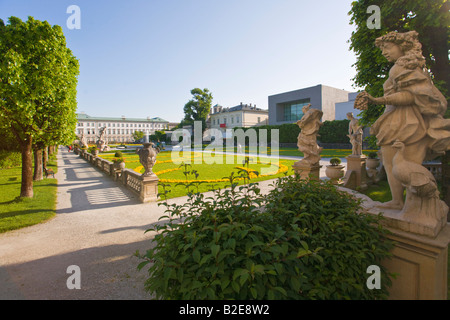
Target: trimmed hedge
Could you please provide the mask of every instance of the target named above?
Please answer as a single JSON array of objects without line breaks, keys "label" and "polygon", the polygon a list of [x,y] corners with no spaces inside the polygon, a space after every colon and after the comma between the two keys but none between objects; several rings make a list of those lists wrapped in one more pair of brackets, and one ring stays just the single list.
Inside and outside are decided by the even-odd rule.
[{"label": "trimmed hedge", "polygon": [[[347,137],[349,128],[349,120],[336,120],[334,121],[325,121],[319,131],[319,135],[318,140],[323,143],[349,143],[349,138]],[[234,128],[234,130],[241,129],[245,131],[252,129],[256,130],[258,139],[259,142],[259,131],[263,129],[267,129],[267,140],[270,144],[271,138],[271,129],[279,129],[279,143],[297,143],[297,138],[301,131],[297,124],[293,123],[294,124],[272,125],[267,125],[258,127],[246,128],[238,127],[240,128]]]}]

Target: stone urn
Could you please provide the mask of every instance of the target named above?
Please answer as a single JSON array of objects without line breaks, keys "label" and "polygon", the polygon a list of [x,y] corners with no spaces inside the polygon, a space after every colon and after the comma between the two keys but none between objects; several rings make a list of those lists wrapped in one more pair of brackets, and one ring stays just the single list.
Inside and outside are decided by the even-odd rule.
[{"label": "stone urn", "polygon": [[342,183],[341,179],[344,177],[345,173],[345,166],[343,165],[327,165],[326,168],[326,172],[325,170],[326,175],[331,181],[334,184],[340,184]]},{"label": "stone urn", "polygon": [[376,158],[370,158],[366,159],[366,165],[369,170],[372,169],[376,170],[378,167],[380,163],[380,159]]},{"label": "stone urn", "polygon": [[124,161],[120,161],[122,162],[114,162],[114,167],[115,169],[119,169],[121,170],[125,169],[126,165]]},{"label": "stone urn", "polygon": [[142,149],[136,151],[139,156],[139,160],[143,167],[144,167],[145,171],[142,176],[144,177],[148,177],[155,176],[155,175],[152,170],[152,169],[156,162],[156,158],[158,151],[154,148],[154,144],[152,143],[144,143]]}]

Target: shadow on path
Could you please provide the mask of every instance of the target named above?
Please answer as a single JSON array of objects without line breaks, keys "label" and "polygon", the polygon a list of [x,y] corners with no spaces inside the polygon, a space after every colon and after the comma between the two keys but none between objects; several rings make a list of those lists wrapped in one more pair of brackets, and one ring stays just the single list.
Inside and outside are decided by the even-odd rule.
[{"label": "shadow on path", "polygon": [[[74,158],[75,154],[64,154],[63,152],[62,157],[63,162],[70,163],[62,166],[60,170],[63,178],[59,180],[58,191],[64,195],[60,195],[56,212],[58,214],[64,214],[82,211],[117,207],[129,205],[140,204],[136,195],[102,172],[83,159],[79,158]],[[70,203],[67,202],[70,198]]]}]

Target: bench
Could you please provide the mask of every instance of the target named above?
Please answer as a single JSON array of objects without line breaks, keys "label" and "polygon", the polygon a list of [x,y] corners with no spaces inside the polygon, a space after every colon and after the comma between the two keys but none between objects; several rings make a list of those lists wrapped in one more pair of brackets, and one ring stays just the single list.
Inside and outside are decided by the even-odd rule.
[{"label": "bench", "polygon": [[44,166],[44,172],[47,179],[49,176],[50,175],[52,175],[53,178],[55,178],[54,173],[55,172],[51,169],[45,168]]}]

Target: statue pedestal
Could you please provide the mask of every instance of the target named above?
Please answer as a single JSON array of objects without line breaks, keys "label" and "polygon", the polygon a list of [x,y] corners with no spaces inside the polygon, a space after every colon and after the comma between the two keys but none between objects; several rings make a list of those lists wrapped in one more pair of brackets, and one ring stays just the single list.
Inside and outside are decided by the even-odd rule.
[{"label": "statue pedestal", "polygon": [[299,175],[301,179],[308,180],[312,180],[319,181],[320,179],[320,170],[322,166],[318,164],[314,165],[310,165],[305,163],[302,163],[302,161],[297,161],[299,162],[295,162],[292,166],[294,170],[295,174]]},{"label": "statue pedestal", "polygon": [[367,189],[368,185],[368,180],[366,168],[366,159],[367,159],[364,155],[360,156],[355,156],[351,155],[351,156],[346,157],[347,161],[347,170],[346,174],[344,178],[344,187],[354,190],[358,188],[362,190]]},{"label": "statue pedestal", "polygon": [[[419,224],[408,221],[402,216],[399,210],[393,210],[378,208],[381,203],[373,201],[368,197],[353,190],[345,188],[338,188],[342,191],[348,192],[354,196],[363,200],[362,207],[371,214],[382,214],[384,218],[382,224],[392,233],[386,237],[394,242],[391,258],[381,262],[388,272],[397,274],[396,279],[392,279],[392,285],[389,291],[391,300],[447,300],[447,294],[448,247],[450,242],[450,224],[446,223],[430,233],[424,228],[419,228]],[[417,234],[423,232],[427,234]]]},{"label": "statue pedestal", "polygon": [[450,239],[450,225],[447,225],[438,235],[435,239],[418,235],[392,228],[387,228],[393,233],[387,237],[394,241],[394,247],[392,251],[392,258],[381,263],[390,273],[397,273],[397,278],[392,280],[392,285],[389,291],[391,300],[447,300],[447,275],[448,253],[448,246]]},{"label": "statue pedestal", "polygon": [[139,196],[142,203],[152,202],[156,202],[158,199],[158,185],[159,179],[156,175],[152,175],[150,176],[142,176],[140,177],[141,183],[140,194]]}]

